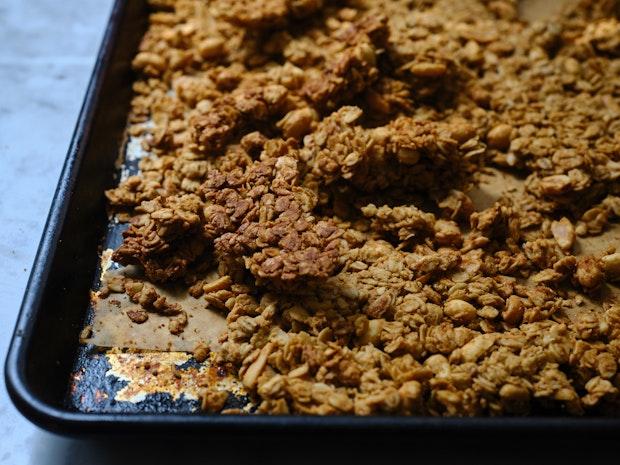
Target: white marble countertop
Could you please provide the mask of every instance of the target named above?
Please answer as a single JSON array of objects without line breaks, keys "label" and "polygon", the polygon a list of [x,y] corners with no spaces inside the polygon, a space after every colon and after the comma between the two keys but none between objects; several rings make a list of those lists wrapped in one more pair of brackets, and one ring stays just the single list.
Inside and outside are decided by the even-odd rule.
[{"label": "white marble countertop", "polygon": [[[0,259],[4,271],[0,276],[0,361],[4,361],[6,350],[41,233],[111,6],[113,0],[1,0],[0,7]],[[269,444],[264,441],[245,441],[241,444],[204,439],[197,441],[152,441],[129,438],[122,440],[76,440],[54,436],[33,426],[16,411],[8,398],[2,377],[0,381],[0,465],[109,464],[131,463],[156,465],[179,460],[238,463],[374,463],[388,460],[394,453],[394,443],[351,439],[337,447],[316,447],[316,439],[307,438],[312,447],[299,447],[283,440]],[[413,453],[418,463],[450,464],[457,463],[495,463],[499,456],[503,463],[552,463],[564,452],[563,464],[573,461],[565,457],[568,451],[573,460],[581,462],[591,455],[592,450],[578,445],[537,451],[534,456],[516,439],[511,447],[496,449],[481,438],[466,446],[453,447],[426,443],[421,447],[412,436],[404,449],[409,454]],[[606,442],[593,446],[601,452],[614,450]]]}]

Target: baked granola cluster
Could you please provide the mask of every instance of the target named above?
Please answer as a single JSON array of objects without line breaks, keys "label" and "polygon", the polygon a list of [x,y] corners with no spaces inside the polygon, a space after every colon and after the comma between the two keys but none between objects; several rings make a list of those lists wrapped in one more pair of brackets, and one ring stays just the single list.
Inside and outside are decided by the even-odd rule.
[{"label": "baked granola cluster", "polygon": [[[105,194],[120,219],[130,223],[114,261],[140,266],[151,282],[185,281],[193,296],[226,313],[228,329],[219,358],[238,367],[238,377],[257,400],[260,413],[487,415],[542,413],[595,414],[617,412],[620,405],[620,304],[606,297],[620,275],[620,254],[612,247],[593,256],[580,252],[580,239],[605,232],[620,213],[620,27],[618,1],[580,0],[553,20],[528,23],[520,20],[516,0],[242,0],[151,0],[150,25],[132,65],[141,74],[134,87],[129,133],[148,151],[138,176],[131,176]],[[523,181],[523,190],[505,193],[488,208],[478,210],[469,193],[490,166]],[[209,412],[220,409],[206,397],[203,405]],[[127,286],[138,303],[145,292]],[[217,269],[218,279],[204,278]]]}]

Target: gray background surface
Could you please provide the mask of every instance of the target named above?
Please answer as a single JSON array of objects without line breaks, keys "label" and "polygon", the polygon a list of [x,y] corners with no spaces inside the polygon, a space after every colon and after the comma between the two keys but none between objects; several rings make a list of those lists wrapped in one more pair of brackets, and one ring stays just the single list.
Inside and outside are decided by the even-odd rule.
[{"label": "gray background surface", "polygon": [[[2,269],[0,276],[0,357],[3,362],[14,323],[55,187],[111,6],[112,0],[0,0],[0,262]],[[38,430],[19,415],[10,403],[2,380],[0,384],[0,465],[67,463],[62,456],[68,454],[70,444]]]},{"label": "gray background surface", "polygon": [[[0,0],[0,265],[0,361],[3,361],[41,233],[113,0]],[[147,438],[121,438],[102,440],[79,440],[56,437],[33,426],[18,413],[9,401],[2,377],[0,380],[0,465],[102,464],[227,463],[389,463],[398,450],[407,454],[408,462],[440,464],[479,463],[561,463],[590,461],[593,454],[617,453],[619,445],[594,439],[586,443],[584,438],[566,445],[555,441],[532,448],[518,437],[506,438],[506,443],[500,445],[482,435],[459,442],[439,435],[432,440],[421,440],[414,436],[396,441],[391,438],[379,439],[338,438],[330,444],[309,435],[294,442],[281,438],[235,441],[208,438],[166,440]]]}]

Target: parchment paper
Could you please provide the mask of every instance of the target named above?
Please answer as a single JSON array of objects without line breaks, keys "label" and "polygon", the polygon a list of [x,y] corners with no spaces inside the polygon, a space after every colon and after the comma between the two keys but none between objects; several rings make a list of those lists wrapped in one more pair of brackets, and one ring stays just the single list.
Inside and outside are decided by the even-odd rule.
[{"label": "parchment paper", "polygon": [[[192,351],[200,344],[208,345],[212,350],[218,350],[220,346],[217,338],[225,331],[226,325],[224,315],[208,307],[205,299],[197,299],[189,295],[186,289],[153,285],[158,293],[166,297],[168,301],[178,303],[188,315],[188,324],[180,335],[172,335],[167,327],[171,318],[151,312],[147,321],[141,324],[137,324],[131,321],[126,314],[127,309],[136,306],[126,294],[112,293],[105,300],[97,295],[93,296],[95,312],[90,342],[98,346],[150,350],[173,351]],[[103,284],[112,276],[123,275],[134,275],[133,269],[105,270],[102,279]]]}]

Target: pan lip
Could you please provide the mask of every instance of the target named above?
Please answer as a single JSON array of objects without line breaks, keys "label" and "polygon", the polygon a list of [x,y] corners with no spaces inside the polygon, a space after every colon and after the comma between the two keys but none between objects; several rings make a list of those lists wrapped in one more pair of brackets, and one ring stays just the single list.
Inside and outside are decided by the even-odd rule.
[{"label": "pan lip", "polygon": [[128,0],[115,0],[90,79],[33,264],[9,347],[5,364],[5,381],[10,398],[19,411],[33,423],[51,432],[64,435],[80,435],[125,431],[142,432],[175,428],[179,430],[209,430],[225,432],[240,432],[245,430],[253,432],[288,431],[292,432],[337,430],[345,432],[385,432],[470,433],[474,432],[503,433],[507,431],[548,434],[557,433],[608,433],[620,430],[620,417],[571,417],[555,416],[505,417],[480,417],[456,418],[420,416],[316,416],[216,415],[181,413],[148,414],[144,413],[86,413],[58,407],[37,397],[29,388],[26,373],[26,354],[32,339],[33,327],[37,313],[41,312],[44,285],[48,278],[52,261],[58,243],[61,227],[67,216],[69,203],[88,140],[106,69],[110,66],[111,57]]},{"label": "pan lip", "polygon": [[114,0],[83,100],[43,230],[17,317],[13,334],[9,344],[5,365],[5,381],[10,398],[21,413],[40,426],[47,427],[41,419],[53,420],[60,418],[63,411],[38,400],[30,391],[26,379],[26,353],[31,342],[34,323],[37,315],[41,310],[43,298],[43,287],[49,276],[51,265],[59,239],[62,225],[66,218],[70,199],[73,191],[89,137],[94,115],[99,103],[99,95],[102,87],[105,71],[109,66],[113,49],[117,38],[122,16],[127,4],[127,0]]},{"label": "pan lip", "polygon": [[12,368],[6,371],[7,388],[14,404],[25,417],[38,426],[50,432],[61,435],[83,436],[93,434],[132,432],[144,433],[165,430],[167,434],[192,430],[198,431],[239,432],[271,432],[280,431],[294,433],[311,431],[322,432],[335,431],[361,433],[367,432],[380,433],[390,432],[401,433],[438,433],[461,434],[484,433],[496,434],[510,432],[545,435],[579,433],[597,434],[617,432],[620,427],[620,418],[606,417],[451,417],[407,416],[294,416],[195,414],[96,413],[76,412],[55,407],[39,399],[28,390],[20,373]]}]

